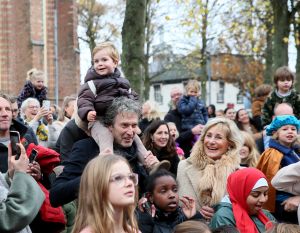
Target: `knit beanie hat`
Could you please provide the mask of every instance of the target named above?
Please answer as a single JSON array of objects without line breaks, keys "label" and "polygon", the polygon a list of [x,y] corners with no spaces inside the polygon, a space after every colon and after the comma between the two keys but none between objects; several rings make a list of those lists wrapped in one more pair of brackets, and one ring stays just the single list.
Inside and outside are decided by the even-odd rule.
[{"label": "knit beanie hat", "polygon": [[289,115],[282,115],[280,116],[276,116],[271,123],[266,129],[266,133],[268,136],[272,136],[273,132],[276,131],[283,126],[288,125],[294,125],[297,129],[298,132],[300,127],[300,123],[299,121],[295,116]]}]

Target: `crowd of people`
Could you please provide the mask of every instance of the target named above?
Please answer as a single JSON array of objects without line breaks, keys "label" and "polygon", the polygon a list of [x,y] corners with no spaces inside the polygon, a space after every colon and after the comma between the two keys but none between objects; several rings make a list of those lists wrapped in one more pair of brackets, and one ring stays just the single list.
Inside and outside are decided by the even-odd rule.
[{"label": "crowd of people", "polygon": [[[234,108],[216,109],[214,105],[206,106],[202,100],[198,80],[189,80],[184,91],[177,85],[170,92],[171,101],[168,113],[161,119],[155,103],[146,100],[142,105],[138,100],[138,96],[131,88],[129,81],[122,76],[118,66],[120,58],[115,46],[109,42],[102,42],[92,52],[93,62],[78,93],[65,97],[61,107],[48,104],[47,89],[44,84],[44,73],[36,68],[28,71],[26,82],[18,97],[11,97],[4,93],[0,93],[0,232],[48,233],[107,233],[180,233],[239,232],[243,233],[270,232],[300,232],[300,156],[300,93],[294,90],[295,76],[287,67],[279,67],[274,74],[274,89],[269,85],[264,84],[256,88],[251,110]],[[21,141],[16,143],[17,151],[11,149],[14,142],[9,135],[13,131],[17,131]]]}]

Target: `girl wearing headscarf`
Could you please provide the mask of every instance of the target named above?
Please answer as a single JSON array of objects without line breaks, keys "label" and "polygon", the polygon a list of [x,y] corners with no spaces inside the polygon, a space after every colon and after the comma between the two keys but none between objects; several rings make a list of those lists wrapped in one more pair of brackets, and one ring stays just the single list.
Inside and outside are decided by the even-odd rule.
[{"label": "girl wearing headscarf", "polygon": [[267,211],[262,208],[263,204],[268,200],[268,183],[264,174],[255,168],[244,168],[233,173],[228,177],[227,186],[228,195],[224,197],[217,207],[217,211],[213,217],[211,223],[212,229],[225,225],[235,226],[242,233],[256,233],[265,232],[266,228],[271,227],[272,225],[271,221],[276,221],[274,217]]}]

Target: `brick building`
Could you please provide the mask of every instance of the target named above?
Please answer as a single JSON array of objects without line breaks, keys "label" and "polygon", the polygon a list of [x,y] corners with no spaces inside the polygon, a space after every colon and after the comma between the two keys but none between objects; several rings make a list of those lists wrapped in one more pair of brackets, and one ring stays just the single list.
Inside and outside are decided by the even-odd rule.
[{"label": "brick building", "polygon": [[75,0],[0,0],[0,90],[13,95],[18,95],[25,82],[27,71],[34,67],[44,71],[46,75],[46,84],[49,89],[48,98],[52,100],[58,99],[59,102],[67,95],[76,93],[79,87],[80,83],[79,50],[77,35],[77,13]]}]

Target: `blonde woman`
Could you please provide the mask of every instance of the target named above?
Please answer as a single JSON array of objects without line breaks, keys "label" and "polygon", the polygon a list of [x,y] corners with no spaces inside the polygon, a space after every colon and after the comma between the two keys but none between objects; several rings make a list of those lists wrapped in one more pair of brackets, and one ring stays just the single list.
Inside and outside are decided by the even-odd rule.
[{"label": "blonde woman", "polygon": [[104,156],[98,156],[90,161],[86,167],[81,178],[79,194],[78,200],[79,204],[74,227],[72,233],[135,233],[139,232],[134,212],[136,204],[137,194],[136,187],[138,182],[138,178],[137,174],[133,173],[126,159],[120,156],[112,155],[108,155]]},{"label": "blonde woman", "polygon": [[241,149],[240,150],[239,154],[241,158],[241,164],[239,164],[243,167],[256,167],[257,163],[258,163],[258,159],[260,155],[256,147],[256,145],[253,136],[247,132],[243,131],[241,131],[241,134],[244,140],[244,143]]},{"label": "blonde woman", "polygon": [[178,166],[177,177],[179,185],[179,195],[182,196],[186,195],[194,198],[196,202],[196,209],[208,220],[210,220],[214,213],[213,206],[220,202],[226,192],[227,177],[234,171],[240,167],[240,161],[239,152],[243,142],[240,136],[240,132],[233,121],[222,117],[218,117],[208,121],[208,122],[203,129],[201,136],[192,149],[191,155],[189,158],[180,161]]}]

